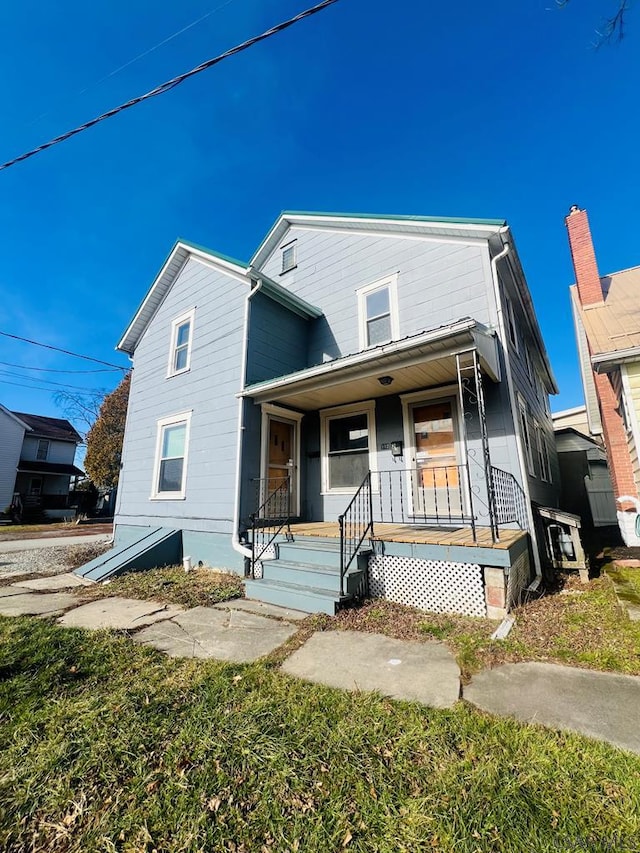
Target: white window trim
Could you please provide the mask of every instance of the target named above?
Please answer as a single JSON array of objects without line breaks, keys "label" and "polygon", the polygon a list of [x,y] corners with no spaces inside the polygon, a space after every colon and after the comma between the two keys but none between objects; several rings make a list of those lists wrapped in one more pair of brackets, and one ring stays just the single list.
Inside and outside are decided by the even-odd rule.
[{"label": "white window trim", "polygon": [[[398,272],[371,283],[356,290],[358,302],[359,332],[360,350],[370,349],[388,342],[399,339],[399,324],[397,288]],[[388,288],[389,294],[389,304],[391,335],[388,341],[375,344],[368,344],[367,336],[366,295],[383,288]]]},{"label": "white window trim", "polygon": [[[195,312],[195,306],[173,320],[171,324],[171,334],[169,356],[167,370],[167,379],[190,371],[191,358],[193,347],[193,343]],[[174,370],[174,363],[177,340],[178,328],[188,320],[190,324],[189,341],[187,351],[187,361],[185,367],[179,370]]]},{"label": "white window trim", "polygon": [[[281,268],[280,275],[288,273],[297,267],[297,241],[293,240],[285,244],[280,247],[281,257]],[[293,254],[293,262],[285,268],[284,263],[284,258],[286,250],[292,250]]]},{"label": "white window trim", "polygon": [[[36,461],[47,461],[49,457],[49,453],[51,448],[51,441],[47,439],[38,439],[36,447]],[[42,444],[46,444],[46,450],[45,455],[41,458],[39,454],[40,446]]]},{"label": "white window trim", "polygon": [[533,456],[533,448],[531,438],[531,431],[529,423],[528,408],[526,402],[522,396],[518,393],[518,406],[519,428],[521,432],[523,427],[522,422],[522,416],[524,419],[524,427],[526,434],[522,433],[522,441],[524,448],[527,461],[528,474],[532,477],[536,478]]},{"label": "white window trim", "polygon": [[529,349],[527,342],[523,342],[523,347],[525,366],[528,377],[533,387],[537,390],[537,389],[534,377],[535,377],[534,370]]},{"label": "white window trim", "polygon": [[295,516],[300,516],[301,499],[300,490],[301,431],[300,424],[304,414],[272,404],[264,403],[261,406],[262,419],[261,444],[261,457],[260,477],[263,482],[267,478],[268,464],[268,442],[270,419],[293,424],[294,428],[294,445],[295,493],[295,504],[293,508]]},{"label": "white window trim", "polygon": [[[156,435],[156,447],[151,495],[149,500],[183,500],[186,496],[186,487],[190,434],[192,410],[181,413],[165,417],[157,420]],[[181,490],[177,492],[158,492],[158,482],[160,470],[162,439],[164,427],[186,423],[184,455]]]},{"label": "white window trim", "polygon": [[[377,447],[375,423],[375,400],[370,400],[355,404],[351,404],[320,410],[321,438],[321,495],[355,494],[358,487],[329,488],[329,424],[331,420],[354,414],[367,414],[369,446],[369,471],[377,471]],[[372,482],[372,491],[377,491]]]}]

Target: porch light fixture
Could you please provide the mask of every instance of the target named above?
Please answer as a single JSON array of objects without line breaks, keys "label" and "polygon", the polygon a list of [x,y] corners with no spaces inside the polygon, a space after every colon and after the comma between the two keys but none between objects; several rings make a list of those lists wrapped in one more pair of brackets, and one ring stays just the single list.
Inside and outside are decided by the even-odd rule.
[{"label": "porch light fixture", "polygon": [[393,381],[393,377],[388,375],[386,375],[378,378],[379,383],[383,386],[387,386],[391,385]]}]

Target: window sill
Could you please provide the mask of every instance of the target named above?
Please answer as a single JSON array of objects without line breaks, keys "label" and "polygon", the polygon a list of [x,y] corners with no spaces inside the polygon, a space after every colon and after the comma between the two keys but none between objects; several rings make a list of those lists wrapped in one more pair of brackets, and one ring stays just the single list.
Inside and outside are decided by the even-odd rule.
[{"label": "window sill", "polygon": [[186,499],[186,494],[182,493],[167,493],[163,494],[152,494],[149,499],[153,501],[168,501],[172,500],[177,501]]},{"label": "window sill", "polygon": [[174,377],[183,375],[189,372],[190,372],[190,366],[178,371],[171,373],[167,373],[165,378],[169,379]]},{"label": "window sill", "polygon": [[297,269],[297,264],[285,270],[283,270],[278,274],[280,278],[281,277],[296,269]]}]

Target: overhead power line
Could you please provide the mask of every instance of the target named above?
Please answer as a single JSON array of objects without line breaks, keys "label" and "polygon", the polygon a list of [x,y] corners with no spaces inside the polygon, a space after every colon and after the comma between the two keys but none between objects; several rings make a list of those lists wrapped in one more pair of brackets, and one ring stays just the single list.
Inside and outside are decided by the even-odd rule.
[{"label": "overhead power line", "polygon": [[116,368],[124,372],[128,372],[129,368],[111,363],[89,356],[72,352],[62,348],[28,339],[12,334],[0,331],[1,336],[20,341],[36,346],[68,355],[74,357],[101,364],[109,367]]},{"label": "overhead power line", "polygon": [[62,383],[38,377],[30,377],[22,375],[13,371],[4,370],[0,370],[0,378],[8,377],[11,379],[18,379],[24,382],[39,383],[42,385],[52,386],[52,390],[59,388],[88,392],[92,392],[97,389],[84,386],[79,386],[67,383]]},{"label": "overhead power line", "polygon": [[[110,72],[93,82],[88,84],[77,93],[75,97],[79,97],[85,94],[152,53],[228,6],[236,0],[225,0],[227,1],[194,20],[160,41],[119,66]],[[38,116],[30,122],[28,126],[30,126],[53,113],[53,108]],[[66,103],[74,97],[73,94],[65,99],[62,103]]]},{"label": "overhead power line", "polygon": [[257,36],[253,37],[215,57],[204,62],[189,71],[177,76],[142,95],[138,96],[63,134],[0,165],[0,171],[6,169],[64,141],[138,104],[171,90],[189,78],[198,74],[212,67],[227,58],[243,51],[256,44],[269,38],[303,20],[335,4],[339,0],[322,0],[324,1],[275,26]]},{"label": "overhead power line", "polygon": [[22,370],[42,372],[52,373],[75,374],[85,374],[110,373],[124,368],[104,368],[80,370],[38,367],[0,361],[0,365],[7,367],[18,368]]}]

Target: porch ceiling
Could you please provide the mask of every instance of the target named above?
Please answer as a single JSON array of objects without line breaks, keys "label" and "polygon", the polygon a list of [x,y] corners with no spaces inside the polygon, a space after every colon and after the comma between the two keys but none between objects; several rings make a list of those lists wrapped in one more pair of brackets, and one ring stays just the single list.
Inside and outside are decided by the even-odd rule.
[{"label": "porch ceiling", "polygon": [[[497,382],[500,378],[495,339],[471,319],[356,354],[336,359],[314,367],[247,387],[242,396],[251,397],[256,402],[278,402],[299,410],[308,411],[351,402],[412,391],[457,381],[456,354],[476,349],[484,372]],[[382,376],[391,376],[393,381],[388,385],[381,385],[378,379]]]}]

